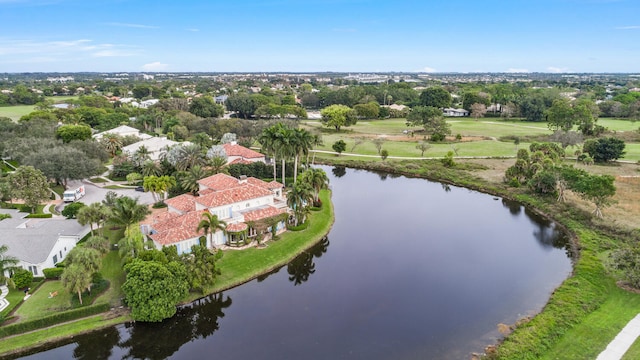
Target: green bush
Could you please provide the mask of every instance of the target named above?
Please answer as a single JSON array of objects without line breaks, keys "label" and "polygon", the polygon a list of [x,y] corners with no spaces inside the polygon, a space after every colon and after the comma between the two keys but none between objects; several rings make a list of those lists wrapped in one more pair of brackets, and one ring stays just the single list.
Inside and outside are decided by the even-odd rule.
[{"label": "green bush", "polygon": [[15,270],[12,277],[11,277],[17,289],[27,288],[32,282],[33,280],[33,275],[30,271],[20,268]]},{"label": "green bush", "polygon": [[287,225],[287,229],[291,231],[301,231],[305,229],[309,226],[309,221],[306,222],[301,224],[297,226],[295,226]]},{"label": "green bush", "polygon": [[87,205],[81,202],[75,202],[68,205],[62,210],[61,214],[67,218],[67,219],[71,219],[76,217],[77,214],[80,209],[86,206]]},{"label": "green bush", "polygon": [[49,214],[30,214],[25,217],[27,218],[52,218],[52,214],[48,213]]},{"label": "green bush", "polygon": [[9,214],[0,214],[0,221],[8,218],[11,218],[11,215]]},{"label": "green bush", "polygon": [[46,279],[59,279],[65,268],[61,267],[57,267],[55,268],[49,268],[43,269],[43,273],[44,273]]},{"label": "green bush", "polygon": [[62,312],[55,313],[49,316],[37,319],[20,322],[1,327],[0,328],[0,338],[22,333],[74,320],[108,311],[111,306],[107,303],[103,303],[101,304],[93,305]]}]

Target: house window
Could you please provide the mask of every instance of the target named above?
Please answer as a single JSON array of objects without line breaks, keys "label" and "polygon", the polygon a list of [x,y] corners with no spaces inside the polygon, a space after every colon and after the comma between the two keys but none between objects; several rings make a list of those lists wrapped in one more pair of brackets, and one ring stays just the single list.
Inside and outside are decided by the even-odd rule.
[{"label": "house window", "polygon": [[54,255],[53,257],[53,261],[54,265],[58,262],[58,258],[57,255]]},{"label": "house window", "polygon": [[63,258],[62,251],[60,251],[59,253],[61,260]]},{"label": "house window", "polygon": [[36,266],[29,266],[29,271],[34,275],[38,275],[38,271]]},{"label": "house window", "polygon": [[250,203],[246,203],[246,208],[249,208],[250,207]]}]

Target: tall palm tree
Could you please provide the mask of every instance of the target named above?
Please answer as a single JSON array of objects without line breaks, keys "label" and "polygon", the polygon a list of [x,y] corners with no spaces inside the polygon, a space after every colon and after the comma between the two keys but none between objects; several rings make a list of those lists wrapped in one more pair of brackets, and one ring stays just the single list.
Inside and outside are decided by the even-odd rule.
[{"label": "tall palm tree", "polygon": [[285,126],[281,123],[277,123],[278,129],[275,140],[273,145],[276,152],[280,158],[282,163],[282,184],[285,185],[286,167],[286,160],[292,157],[294,149],[295,135],[294,130],[289,128]]},{"label": "tall palm tree", "polygon": [[207,239],[207,247],[211,246],[213,245],[213,241],[210,237],[218,230],[224,231],[226,224],[224,221],[218,219],[217,215],[213,215],[207,211],[202,214],[202,219],[198,225],[197,231],[204,230],[205,236]]},{"label": "tall palm tree", "polygon": [[182,188],[191,192],[195,197],[198,193],[199,187],[198,181],[208,176],[208,172],[204,168],[199,165],[195,165],[186,172],[183,175],[180,180],[180,184]]},{"label": "tall palm tree", "polygon": [[[106,221],[109,216],[109,210],[104,204],[100,203],[93,203],[88,206],[82,207],[78,212],[76,216],[78,222],[82,225],[90,224],[92,237],[94,234],[94,225],[95,223],[97,228],[102,229],[101,225]],[[102,234],[102,231],[99,232]]]},{"label": "tall palm tree", "polygon": [[81,265],[77,264],[72,264],[64,269],[61,279],[64,286],[69,292],[73,293],[77,293],[79,301],[81,305],[83,304],[82,299],[82,293],[86,288],[90,286],[92,274],[88,273]]},{"label": "tall palm tree", "polygon": [[121,137],[116,134],[108,133],[103,136],[102,141],[103,144],[106,150],[110,153],[113,158],[117,152],[117,151],[121,149],[123,145]]},{"label": "tall palm tree", "polygon": [[[312,136],[311,149],[315,148],[319,146],[322,146],[323,144],[322,136],[319,134],[313,134]],[[314,152],[313,155],[312,163],[316,162],[315,161],[315,158],[316,152]],[[309,165],[309,158],[308,160],[309,153],[307,153],[307,159],[306,161],[308,167]]]},{"label": "tall palm tree", "polygon": [[320,190],[327,188],[329,183],[329,179],[323,169],[315,168],[310,168],[301,175],[300,180],[307,183],[312,187],[313,191],[314,202],[317,203],[319,200],[319,194]]},{"label": "tall palm tree", "polygon": [[150,160],[150,152],[146,146],[142,145],[135,152],[132,157],[132,159],[134,163],[137,167],[142,167],[143,164],[148,160]]},{"label": "tall palm tree", "polygon": [[297,179],[298,168],[298,164],[300,155],[307,155],[312,145],[313,137],[307,130],[301,129],[293,129],[293,139],[291,147],[291,152],[295,155],[294,164],[294,184]]},{"label": "tall palm tree", "polygon": [[180,153],[180,161],[175,165],[178,170],[184,171],[194,166],[199,165],[201,166],[205,164],[205,158],[200,147],[196,144],[192,144],[190,145],[182,146]]},{"label": "tall palm tree", "polygon": [[125,196],[116,199],[111,209],[110,219],[113,223],[127,227],[127,228],[134,224],[143,220],[150,212],[149,208],[146,205],[138,204],[138,200]]},{"label": "tall palm tree", "polygon": [[215,174],[221,173],[226,171],[224,168],[227,162],[228,161],[224,158],[219,156],[215,156],[211,158],[210,158],[208,162],[208,164],[210,167],[212,172]]},{"label": "tall palm tree", "polygon": [[258,141],[261,145],[264,152],[272,158],[273,168],[273,173],[274,181],[276,181],[276,154],[275,143],[277,136],[278,128],[277,124],[264,129],[258,138]]},{"label": "tall palm tree", "polygon": [[313,189],[308,183],[299,181],[293,184],[287,194],[287,204],[294,212],[294,216],[295,226],[302,222],[303,223],[309,210],[309,206],[313,199]]},{"label": "tall palm tree", "polygon": [[146,160],[142,165],[142,175],[146,177],[147,176],[159,176],[162,174],[162,170],[160,166],[157,162],[150,160]]},{"label": "tall palm tree", "polygon": [[7,283],[12,286],[13,286],[11,279],[5,275],[5,272],[13,270],[17,264],[18,264],[19,260],[11,256],[5,254],[8,250],[8,245],[0,245],[0,285]]}]

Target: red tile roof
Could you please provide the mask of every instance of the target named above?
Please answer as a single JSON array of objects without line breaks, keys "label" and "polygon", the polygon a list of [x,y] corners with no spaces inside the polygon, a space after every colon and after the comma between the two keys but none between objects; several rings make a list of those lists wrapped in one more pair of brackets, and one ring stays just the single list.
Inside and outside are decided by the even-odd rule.
[{"label": "red tile roof", "polygon": [[196,202],[208,208],[221,206],[240,202],[262,197],[273,195],[269,190],[246,183],[234,188],[213,192],[197,198]]},{"label": "red tile roof", "polygon": [[264,188],[269,190],[281,188],[284,186],[278,182],[274,181],[268,182],[263,181],[263,180],[252,177],[248,177],[250,178],[247,178],[247,182],[250,184]]},{"label": "red tile roof", "polygon": [[239,186],[239,180],[229,175],[219,173],[200,180],[197,183],[210,189],[217,190],[222,190],[231,188]]},{"label": "red tile roof", "polygon": [[266,207],[262,208],[245,212],[243,214],[245,222],[250,221],[255,221],[263,219],[281,214],[285,212],[285,210],[276,208],[271,206]]},{"label": "red tile roof", "polygon": [[246,230],[248,227],[249,226],[245,223],[239,222],[241,223],[236,223],[226,226],[225,230],[229,232],[238,232]]},{"label": "red tile roof", "polygon": [[237,144],[232,144],[228,143],[223,145],[223,147],[227,156],[229,157],[234,156],[239,156],[245,159],[252,159],[261,158],[265,157],[265,155]]},{"label": "red tile roof", "polygon": [[195,197],[188,193],[186,193],[166,200],[165,203],[170,206],[178,210],[183,212],[187,212],[192,211],[196,209],[195,204]]},{"label": "red tile roof", "polygon": [[244,164],[248,165],[253,163],[252,162],[247,160],[245,160],[241,158],[236,158],[228,163],[227,165],[240,164]]},{"label": "red tile roof", "polygon": [[203,236],[204,230],[196,231],[198,225],[202,219],[202,215],[206,210],[201,211],[192,211],[180,216],[169,217],[169,218],[151,225],[151,228],[157,232],[156,234],[149,235],[154,241],[161,245],[169,245],[188,239]]}]

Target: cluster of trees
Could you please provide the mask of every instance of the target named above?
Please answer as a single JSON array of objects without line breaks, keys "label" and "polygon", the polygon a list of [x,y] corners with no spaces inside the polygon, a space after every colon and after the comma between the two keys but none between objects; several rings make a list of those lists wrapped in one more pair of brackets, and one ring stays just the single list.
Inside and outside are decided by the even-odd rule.
[{"label": "cluster of trees", "polygon": [[305,222],[311,206],[319,207],[322,205],[319,196],[319,192],[328,186],[329,180],[324,170],[316,168],[310,168],[305,170],[290,188],[287,194],[287,204],[294,212],[294,227]]},{"label": "cluster of trees", "polygon": [[5,93],[0,93],[0,106],[13,105],[33,105],[40,102],[44,100],[43,94],[39,93],[28,88],[24,85],[20,84],[14,87],[11,92]]},{"label": "cluster of trees", "polygon": [[612,198],[615,194],[614,177],[609,175],[593,175],[583,170],[560,164],[565,151],[555,143],[532,143],[529,150],[521,148],[518,152],[516,163],[505,171],[505,181],[513,186],[528,185],[530,189],[536,193],[547,196],[555,196],[560,201],[565,201],[565,192],[569,190],[579,195],[584,200],[592,202],[595,206],[594,214],[602,218],[602,208],[612,204]]}]

